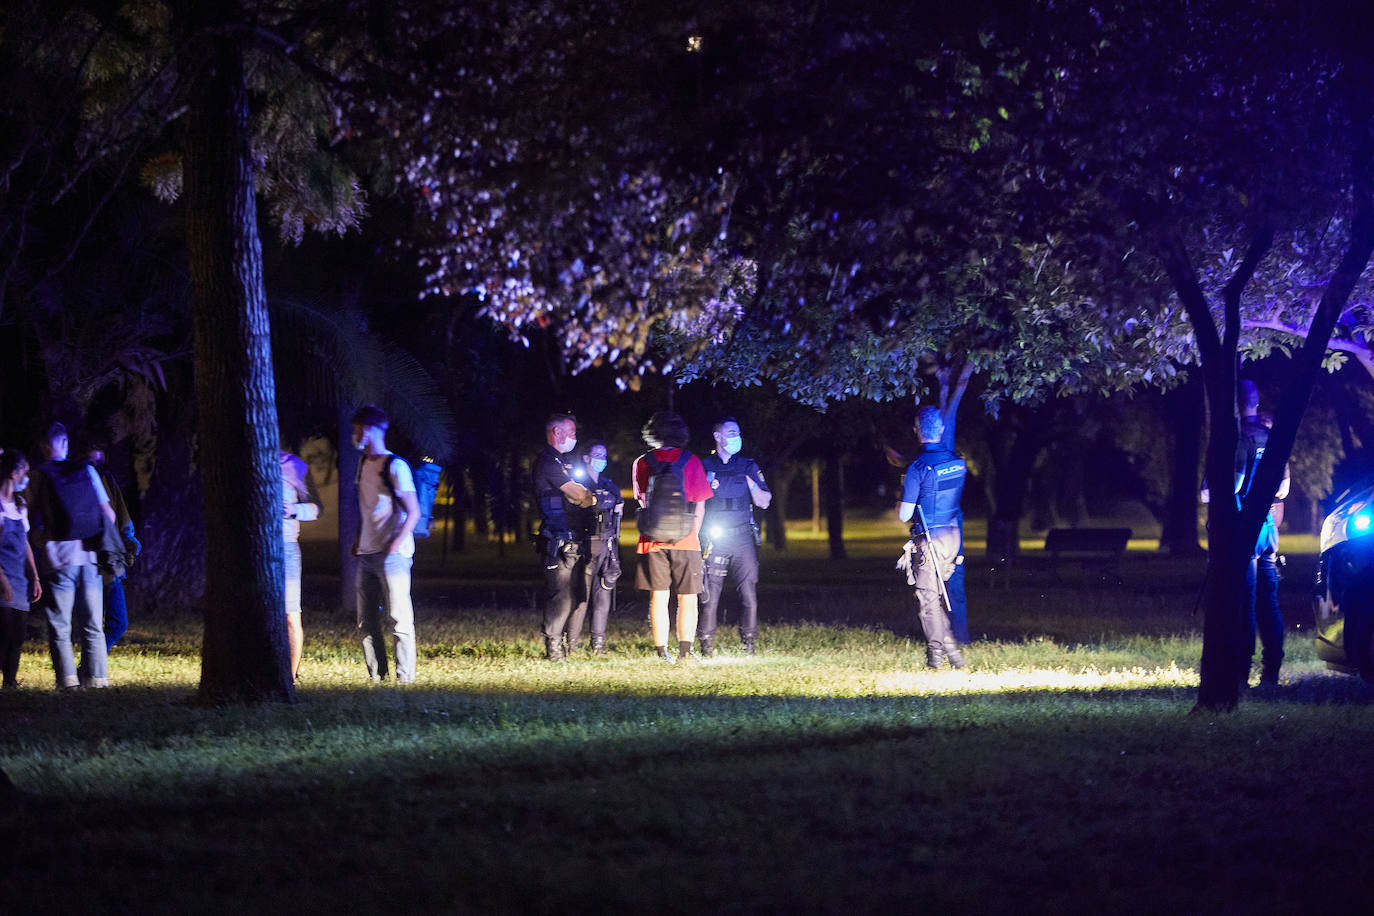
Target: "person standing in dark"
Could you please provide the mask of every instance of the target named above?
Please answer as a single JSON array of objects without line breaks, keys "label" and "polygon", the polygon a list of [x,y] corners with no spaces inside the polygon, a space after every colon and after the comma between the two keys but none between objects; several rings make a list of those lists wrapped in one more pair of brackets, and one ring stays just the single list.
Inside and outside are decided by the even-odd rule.
[{"label": "person standing in dark", "polygon": [[[1262,648],[1260,685],[1276,686],[1284,654],[1285,627],[1278,599],[1279,570],[1278,565],[1278,524],[1272,508],[1261,529],[1247,575],[1248,637],[1242,651],[1246,680],[1252,665],[1257,634]],[[1241,433],[1236,455],[1237,497],[1242,500],[1248,492],[1258,465],[1267,446],[1269,427],[1260,416],[1258,387],[1252,380],[1244,379],[1240,384]],[[1285,465],[1283,479],[1274,498],[1280,508],[1289,488],[1289,471]]]},{"label": "person standing in dark", "polygon": [[636,588],[650,592],[650,626],[658,658],[671,662],[668,652],[670,597],[677,596],[678,661],[689,661],[697,627],[698,597],[702,589],[702,558],[699,534],[704,514],[704,503],[714,496],[699,458],[687,451],[689,431],[682,417],[669,410],[653,414],[641,432],[651,451],[637,458],[633,467],[633,492],[641,508],[636,520],[640,531]]},{"label": "person standing in dark", "polygon": [[606,653],[606,632],[613,593],[621,572],[618,552],[620,527],[624,504],[618,485],[606,473],[608,453],[604,442],[597,441],[589,444],[582,455],[582,467],[575,469],[574,476],[589,490],[596,502],[591,508],[580,510],[590,555],[583,568],[582,587],[568,627],[570,652],[574,636],[579,639],[586,614],[590,609],[591,623],[591,650],[598,656]]},{"label": "person standing in dark", "polygon": [[22,493],[28,484],[29,464],[23,453],[11,447],[0,453],[0,669],[3,673],[3,688],[15,688],[19,686],[17,674],[24,641],[30,604],[37,601],[42,593],[37,567],[28,539],[29,524],[26,506]]},{"label": "person standing in dark", "polygon": [[547,659],[554,662],[564,661],[576,645],[579,633],[569,629],[574,608],[574,589],[581,584],[588,554],[584,515],[577,511],[595,507],[596,497],[573,477],[573,467],[566,457],[576,448],[577,426],[575,416],[556,412],[546,420],[546,446],[535,459],[532,469],[534,493],[542,521],[535,543],[544,565],[545,601],[542,629]]},{"label": "person standing in dark", "polygon": [[904,478],[902,499],[897,513],[903,523],[911,523],[908,562],[918,605],[918,614],[927,642],[927,665],[939,669],[947,659],[953,668],[962,668],[965,663],[952,631],[944,597],[944,584],[953,574],[961,546],[960,503],[967,472],[966,462],[943,444],[944,423],[938,408],[926,407],[919,412],[916,429],[925,449],[909,466]]},{"label": "person standing in dark", "polygon": [[107,572],[102,570],[104,613],[104,629],[107,652],[111,651],[128,629],[129,621],[124,583],[128,570],[141,551],[141,545],[136,536],[134,525],[120,488],[105,463],[108,447],[103,439],[91,439],[87,446],[87,458],[99,476],[116,516],[116,532],[123,551]]},{"label": "person standing in dark", "polygon": [[706,503],[702,532],[704,580],[697,634],[703,657],[712,657],[720,603],[727,578],[733,578],[739,603],[739,633],[743,650],[748,655],[755,654],[758,635],[758,531],[753,514],[753,506],[766,510],[771,502],[771,493],[756,462],[741,456],[742,438],[738,422],[732,416],[718,420],[713,429],[716,448],[702,463],[715,497]]},{"label": "person standing in dark", "polygon": [[[54,422],[43,444],[48,460],[34,472],[30,514],[30,541],[49,599],[47,606],[49,648],[59,689],[82,687],[103,688],[109,685],[103,618],[103,586],[98,565],[106,528],[115,529],[116,516],[98,474],[87,461],[68,461],[70,442],[65,426]],[[83,649],[79,668],[75,660],[74,632]]]}]

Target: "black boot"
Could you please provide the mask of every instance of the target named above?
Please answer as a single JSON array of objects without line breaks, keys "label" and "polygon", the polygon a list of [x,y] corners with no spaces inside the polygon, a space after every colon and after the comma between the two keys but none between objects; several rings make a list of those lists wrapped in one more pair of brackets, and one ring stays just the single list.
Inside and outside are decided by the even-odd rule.
[{"label": "black boot", "polygon": [[549,638],[545,637],[546,653],[546,659],[552,662],[562,662],[566,660],[566,656],[564,652],[562,638]]},{"label": "black boot", "polygon": [[714,654],[714,646],[713,644],[714,636],[700,636],[698,640],[700,647],[700,653],[702,658],[711,658]]},{"label": "black boot", "polygon": [[945,662],[946,654],[943,646],[931,642],[927,647],[927,666],[932,669],[940,669]]},{"label": "black boot", "polygon": [[956,642],[952,638],[944,645],[944,650],[951,667],[955,669],[960,669],[966,666],[966,662],[962,655]]},{"label": "black boot", "polygon": [[748,656],[754,656],[756,653],[756,638],[755,634],[742,637],[741,644],[744,654]]},{"label": "black boot", "polygon": [[667,663],[672,664],[673,660],[668,654],[666,645],[659,645],[655,650],[657,659]]},{"label": "black boot", "polygon": [[679,653],[677,659],[679,663],[690,661],[694,659],[691,649],[692,642],[687,640],[679,640]]},{"label": "black boot", "polygon": [[594,654],[598,656],[604,656],[606,653],[606,640],[604,636],[591,636],[591,649]]}]

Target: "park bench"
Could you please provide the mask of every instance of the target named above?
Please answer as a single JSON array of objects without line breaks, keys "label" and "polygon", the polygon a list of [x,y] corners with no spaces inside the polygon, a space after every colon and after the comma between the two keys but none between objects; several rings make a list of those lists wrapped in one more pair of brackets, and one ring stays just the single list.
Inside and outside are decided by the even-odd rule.
[{"label": "park bench", "polygon": [[1052,571],[1056,582],[1061,581],[1060,564],[1066,561],[1076,561],[1085,571],[1096,570],[1103,579],[1112,578],[1116,584],[1121,584],[1120,562],[1132,533],[1131,528],[1056,528],[1048,531],[1045,543],[1046,553],[1050,556]]}]

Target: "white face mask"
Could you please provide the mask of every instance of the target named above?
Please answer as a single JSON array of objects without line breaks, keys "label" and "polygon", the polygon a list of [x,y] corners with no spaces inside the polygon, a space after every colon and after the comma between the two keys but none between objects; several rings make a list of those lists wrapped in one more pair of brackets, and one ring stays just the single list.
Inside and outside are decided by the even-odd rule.
[{"label": "white face mask", "polygon": [[27,474],[15,484],[14,488],[15,492],[20,492],[26,489],[29,483],[29,477]]},{"label": "white face mask", "polygon": [[604,459],[593,459],[590,463],[590,467],[593,472],[599,474],[604,471],[607,465],[607,461]]},{"label": "white face mask", "polygon": [[741,451],[742,445],[742,436],[733,436],[726,438],[724,446],[724,451],[731,455],[737,454]]},{"label": "white face mask", "polygon": [[352,444],[355,449],[359,451],[364,451],[364,447],[365,437],[354,437],[352,440]]},{"label": "white face mask", "polygon": [[560,454],[567,454],[575,449],[577,442],[576,437],[569,437],[564,440],[562,444],[555,447]]}]

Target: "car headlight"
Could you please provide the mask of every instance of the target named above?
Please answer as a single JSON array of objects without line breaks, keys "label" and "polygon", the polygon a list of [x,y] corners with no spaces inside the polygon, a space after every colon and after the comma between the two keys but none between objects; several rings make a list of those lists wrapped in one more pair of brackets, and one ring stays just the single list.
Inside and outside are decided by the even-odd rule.
[{"label": "car headlight", "polygon": [[1348,540],[1368,536],[1374,533],[1374,508],[1367,499],[1355,499],[1340,506],[1327,517],[1322,526],[1320,548],[1323,553],[1335,546]]}]

